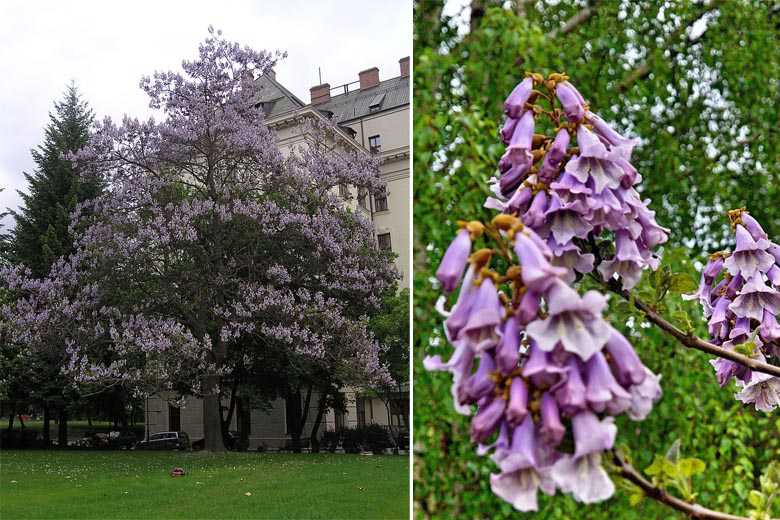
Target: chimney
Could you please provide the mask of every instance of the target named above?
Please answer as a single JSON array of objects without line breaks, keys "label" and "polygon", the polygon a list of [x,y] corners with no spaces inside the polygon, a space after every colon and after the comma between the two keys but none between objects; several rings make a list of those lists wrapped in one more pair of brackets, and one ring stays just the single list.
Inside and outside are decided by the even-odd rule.
[{"label": "chimney", "polygon": [[409,75],[409,56],[402,58],[399,61],[400,69],[400,73],[401,77],[408,77]]},{"label": "chimney", "polygon": [[330,100],[330,86],[327,82],[310,88],[310,92],[311,102],[312,105],[317,105],[325,103]]},{"label": "chimney", "polygon": [[375,67],[359,72],[360,90],[371,88],[377,86],[379,83],[379,69],[376,67]]}]

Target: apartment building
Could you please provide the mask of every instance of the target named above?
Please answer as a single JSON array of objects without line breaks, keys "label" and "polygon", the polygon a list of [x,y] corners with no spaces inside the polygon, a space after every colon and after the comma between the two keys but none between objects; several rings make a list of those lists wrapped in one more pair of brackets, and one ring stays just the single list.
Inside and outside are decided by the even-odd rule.
[{"label": "apartment building", "polygon": [[[391,250],[397,255],[396,265],[401,275],[399,286],[406,289],[410,283],[410,175],[410,92],[409,57],[399,59],[399,68],[390,78],[382,80],[377,67],[358,72],[356,80],[340,85],[332,86],[327,83],[310,87],[310,103],[305,103],[286,88],[272,71],[258,79],[258,103],[264,111],[268,126],[276,133],[278,145],[284,153],[298,146],[305,146],[306,138],[305,127],[308,119],[335,123],[337,144],[374,155],[379,159],[382,188],[371,197],[363,197],[352,187],[342,186],[343,194],[357,211],[364,211],[374,224],[377,247]],[[344,392],[348,403],[346,413],[327,412],[320,431],[371,424],[390,425],[404,427],[408,422],[409,384],[399,387],[398,396],[387,403],[358,388],[346,388]],[[162,398],[149,398],[147,408],[147,426],[150,433],[173,430],[186,431],[193,440],[203,437],[202,406],[200,399],[188,398],[184,408],[176,408]],[[287,441],[287,403],[282,399],[276,399],[268,410],[251,410],[250,449],[261,447],[276,448],[284,446]],[[304,428],[304,437],[310,436],[316,410],[312,410]],[[230,429],[236,429],[235,420]]]}]

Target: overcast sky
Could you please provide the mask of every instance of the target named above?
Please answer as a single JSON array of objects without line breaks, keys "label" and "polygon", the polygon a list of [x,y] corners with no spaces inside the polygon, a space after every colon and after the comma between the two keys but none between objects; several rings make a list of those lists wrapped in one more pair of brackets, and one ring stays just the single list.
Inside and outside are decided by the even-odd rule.
[{"label": "overcast sky", "polygon": [[206,37],[209,24],[222,31],[225,38],[259,49],[286,50],[289,56],[276,67],[277,79],[306,103],[309,99],[309,87],[318,84],[318,67],[322,68],[322,80],[333,86],[357,80],[357,72],[377,65],[381,80],[399,75],[398,59],[411,54],[411,0],[360,1],[238,0],[219,2],[211,0],[138,0],[131,2],[111,2],[103,0],[1,0],[0,5],[0,189],[0,210],[19,205],[18,189],[26,190],[22,172],[35,169],[29,151],[41,143],[53,102],[61,97],[67,83],[73,79],[98,116],[120,119],[124,113],[144,118],[150,114],[147,96],[137,87],[141,76],[160,70],[180,70],[180,62],[196,57],[198,43]]}]

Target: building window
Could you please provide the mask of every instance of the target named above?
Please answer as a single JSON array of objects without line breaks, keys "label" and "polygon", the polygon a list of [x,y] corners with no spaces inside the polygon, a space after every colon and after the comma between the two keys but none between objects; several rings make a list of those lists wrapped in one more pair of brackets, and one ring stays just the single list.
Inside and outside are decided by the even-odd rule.
[{"label": "building window", "polygon": [[381,139],[380,135],[373,135],[368,138],[369,144],[369,148],[371,153],[378,153],[381,149]]},{"label": "building window", "polygon": [[347,185],[345,184],[339,184],[339,195],[344,199],[348,199],[349,197],[349,190]]},{"label": "building window", "polygon": [[391,234],[389,233],[377,234],[378,248],[383,251],[388,251],[392,250],[391,241]]},{"label": "building window", "polygon": [[356,404],[357,426],[362,427],[366,426],[365,407],[365,398],[361,397],[356,397]]},{"label": "building window", "polygon": [[170,404],[168,408],[169,416],[169,431],[177,431],[177,432],[181,430],[180,408],[171,405]]},{"label": "building window", "polygon": [[388,204],[387,191],[386,186],[379,187],[374,195],[375,207],[376,212],[384,211],[388,211]]}]

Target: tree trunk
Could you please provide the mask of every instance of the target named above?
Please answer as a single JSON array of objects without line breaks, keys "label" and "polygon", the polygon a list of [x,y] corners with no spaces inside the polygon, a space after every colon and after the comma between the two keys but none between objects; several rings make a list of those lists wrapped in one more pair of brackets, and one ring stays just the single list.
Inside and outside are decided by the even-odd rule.
[{"label": "tree trunk", "polygon": [[308,386],[305,403],[301,406],[301,394],[300,387],[296,387],[295,391],[288,394],[288,401],[287,406],[288,414],[288,418],[292,418],[292,422],[288,423],[288,428],[292,441],[292,451],[299,454],[302,450],[301,438],[308,416],[312,391],[312,385]]},{"label": "tree trunk", "polygon": [[14,419],[16,414],[16,410],[15,405],[13,405],[10,412],[9,417],[8,427],[8,431],[12,431],[13,429],[14,423]]},{"label": "tree trunk", "polygon": [[236,396],[238,385],[238,378],[234,378],[233,384],[231,389],[231,393],[229,405],[226,418],[222,416],[222,410],[220,406],[220,414],[221,428],[223,439],[227,439],[228,431],[229,431],[236,405]]},{"label": "tree trunk", "polygon": [[60,449],[66,449],[68,445],[67,416],[67,411],[64,403],[59,410],[58,433],[58,444]]},{"label": "tree trunk", "polygon": [[204,378],[203,390],[205,394],[203,400],[203,420],[204,442],[204,450],[212,452],[226,452],[222,435],[221,414],[219,398],[217,391],[218,379],[218,375],[209,375]]},{"label": "tree trunk", "polygon": [[319,453],[320,449],[320,445],[318,437],[318,431],[322,421],[325,412],[326,394],[323,394],[320,398],[318,404],[318,408],[317,415],[314,422],[311,433],[311,440],[312,452]]},{"label": "tree trunk", "polygon": [[238,422],[240,438],[239,443],[239,450],[244,451],[248,450],[249,441],[249,437],[251,426],[251,410],[246,405],[243,398],[237,397],[236,401]]},{"label": "tree trunk", "polygon": [[45,447],[48,448],[50,444],[50,411],[48,402],[45,401],[43,405],[43,442]]}]

